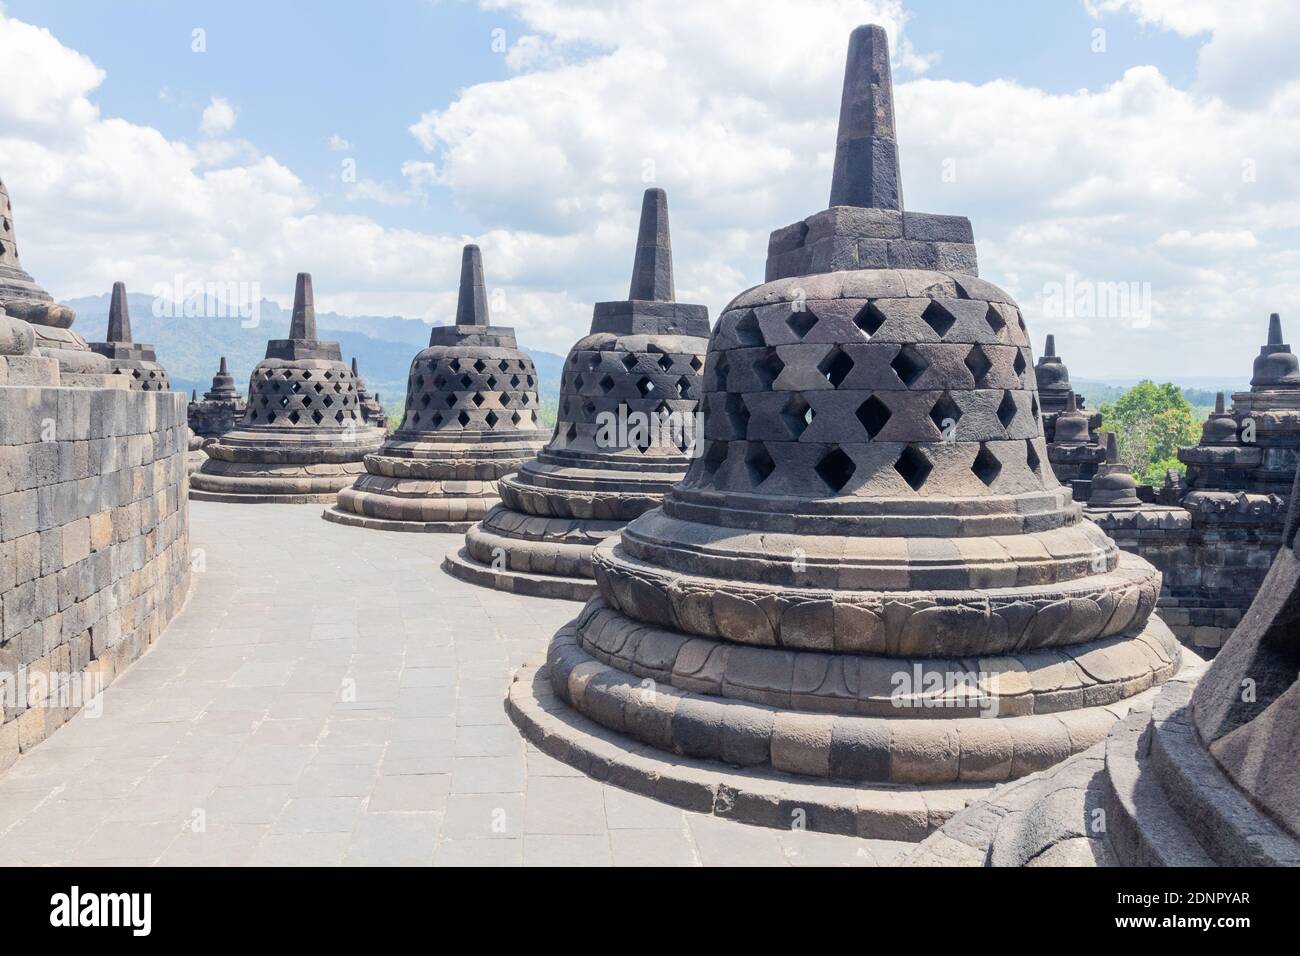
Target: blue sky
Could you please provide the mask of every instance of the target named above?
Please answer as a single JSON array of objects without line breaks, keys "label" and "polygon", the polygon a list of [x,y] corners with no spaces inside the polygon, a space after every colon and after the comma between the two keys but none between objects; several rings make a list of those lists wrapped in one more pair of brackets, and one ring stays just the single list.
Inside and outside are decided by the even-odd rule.
[{"label": "blue sky", "polygon": [[[393,0],[377,3],[196,3],[3,0],[10,35],[50,77],[0,116],[0,170],[13,192],[26,264],[58,295],[93,294],[117,276],[147,287],[178,274],[254,279],[268,295],[285,294],[298,267],[315,270],[319,300],[340,310],[445,320],[460,242],[481,241],[489,274],[524,342],[560,352],[586,327],[592,301],[623,295],[640,192],[649,182],[668,188],[678,251],[678,292],[718,311],[732,295],[761,280],[766,231],[823,208],[846,29],[868,18],[885,23],[893,38],[905,198],[910,208],[972,217],[985,276],[1016,293],[1036,335],[1053,330],[1075,373],[1101,377],[1245,374],[1270,310],[1287,313],[1298,272],[1292,178],[1300,162],[1287,127],[1298,123],[1294,59],[1285,47],[1290,4],[1241,15],[1231,2],[1152,0],[921,2],[886,0],[688,4],[584,0]],[[1151,318],[1046,314],[1043,290],[1067,279],[1151,287]],[[199,129],[215,99],[230,107],[226,122]],[[206,53],[191,52],[193,29],[205,30]],[[355,162],[357,183],[342,181],[343,162]],[[50,31],[38,46],[20,24]],[[1243,163],[1260,172],[1243,186]]]}]

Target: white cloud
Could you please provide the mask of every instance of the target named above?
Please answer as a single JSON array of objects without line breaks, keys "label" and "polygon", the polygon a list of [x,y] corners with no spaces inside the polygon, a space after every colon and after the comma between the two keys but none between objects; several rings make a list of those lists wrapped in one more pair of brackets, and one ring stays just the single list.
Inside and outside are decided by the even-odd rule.
[{"label": "white cloud", "polygon": [[213,96],[203,112],[200,125],[200,131],[207,136],[217,136],[229,132],[235,125],[237,117],[237,109],[230,104],[225,98]]},{"label": "white cloud", "polygon": [[337,134],[332,134],[327,141],[330,151],[348,151],[352,150],[353,146],[351,142]]}]

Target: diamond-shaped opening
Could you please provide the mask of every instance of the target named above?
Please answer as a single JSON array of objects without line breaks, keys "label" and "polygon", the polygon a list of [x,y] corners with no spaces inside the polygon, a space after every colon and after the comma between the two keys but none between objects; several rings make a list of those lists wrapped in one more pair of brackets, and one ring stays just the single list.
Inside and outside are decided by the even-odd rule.
[{"label": "diamond-shaped opening", "polygon": [[324,417],[323,413],[316,409],[312,414],[313,421],[318,425],[323,421]]},{"label": "diamond-shaped opening", "polygon": [[486,363],[481,359],[477,359],[472,367],[477,371],[481,373],[486,369]]},{"label": "diamond-shaped opening", "polygon": [[796,393],[790,396],[781,413],[782,419],[793,438],[799,438],[815,418],[815,412],[801,394]]},{"label": "diamond-shaped opening", "polygon": [[473,384],[473,380],[468,374],[461,376],[460,382],[461,386],[466,389],[470,388]]},{"label": "diamond-shaped opening", "polygon": [[520,397],[520,403],[524,405],[529,404],[530,398],[528,393],[523,393]]},{"label": "diamond-shaped opening", "polygon": [[1002,464],[986,445],[981,443],[980,450],[971,466],[973,473],[987,486],[991,486],[998,476],[1002,468]]},{"label": "diamond-shaped opening", "polygon": [[444,419],[440,412],[436,412],[433,416],[431,420],[433,427],[437,428],[439,426],[443,423]]},{"label": "diamond-shaped opening", "polygon": [[1040,474],[1041,460],[1034,447],[1032,440],[1026,440],[1026,462],[1031,471],[1038,475]]},{"label": "diamond-shaped opening", "polygon": [[457,417],[458,420],[462,428],[468,425],[471,420],[470,416],[465,411],[461,411]]},{"label": "diamond-shaped opening", "polygon": [[679,397],[684,398],[690,397],[692,389],[694,383],[692,379],[686,376],[682,376],[676,383],[676,390]]},{"label": "diamond-shaped opening", "polygon": [[714,375],[716,382],[717,389],[721,391],[726,391],[729,371],[729,352],[714,353],[717,356],[714,367]]},{"label": "diamond-shaped opening", "polygon": [[288,369],[284,369],[281,374],[284,379],[290,379],[292,376],[292,371]]},{"label": "diamond-shaped opening", "polygon": [[953,399],[949,393],[945,392],[936,402],[928,415],[939,431],[947,438],[962,416],[962,410]]},{"label": "diamond-shaped opening", "polygon": [[603,393],[609,393],[614,388],[616,383],[610,375],[606,374],[598,383]]},{"label": "diamond-shaped opening", "polygon": [[757,486],[767,479],[775,469],[775,464],[763,443],[754,442],[748,444],[745,459],[745,464],[753,485]]},{"label": "diamond-shaped opening", "polygon": [[893,467],[913,490],[919,491],[928,477],[933,467],[922,451],[909,444],[902,452]]},{"label": "diamond-shaped opening", "polygon": [[891,412],[887,405],[876,396],[872,395],[857,408],[856,415],[871,439],[875,438],[892,416]]},{"label": "diamond-shaped opening", "polygon": [[734,393],[727,395],[724,408],[732,426],[733,432],[737,437],[743,437],[747,434],[747,430],[750,414],[742,395]]},{"label": "diamond-shaped opening", "polygon": [[565,434],[566,444],[572,444],[577,438],[579,433],[575,422],[570,424]]},{"label": "diamond-shaped opening", "polygon": [[725,442],[715,441],[709,441],[703,457],[703,463],[706,474],[713,475],[726,459],[729,445]]},{"label": "diamond-shaped opening", "polygon": [[575,391],[579,391],[583,388],[584,378],[580,375],[576,375],[573,380],[572,384]]},{"label": "diamond-shaped opening", "polygon": [[449,368],[454,372],[459,371],[461,366],[459,358],[453,358],[449,364]]},{"label": "diamond-shaped opening", "polygon": [[983,385],[986,377],[993,366],[992,362],[980,346],[976,344],[965,357],[965,364],[973,375],[976,385]]},{"label": "diamond-shaped opening", "polygon": [[1003,397],[997,409],[997,416],[1004,428],[1010,428],[1011,424],[1015,418],[1017,410],[1017,406],[1012,394],[1009,390],[1004,390]]},{"label": "diamond-shaped opening", "polygon": [[481,406],[485,400],[485,396],[481,393],[476,392],[472,397],[471,401],[472,400],[476,406]]},{"label": "diamond-shaped opening", "polygon": [[486,380],[486,384],[488,388],[493,390],[497,389],[498,381],[495,376],[489,376]]},{"label": "diamond-shaped opening", "polygon": [[1017,350],[1016,358],[1013,362],[1013,369],[1017,376],[1022,376],[1027,368],[1027,364],[1022,352]]},{"label": "diamond-shaped opening", "polygon": [[785,368],[785,363],[779,356],[775,349],[769,349],[766,355],[755,364],[755,370],[760,381],[764,387],[770,387]]},{"label": "diamond-shaped opening", "polygon": [[1036,420],[1039,416],[1040,412],[1040,408],[1036,393],[1031,393],[1031,414]]},{"label": "diamond-shaped opening", "polygon": [[267,423],[275,423],[277,416],[274,411],[270,411],[267,415]]},{"label": "diamond-shaped opening", "polygon": [[508,360],[502,359],[498,364],[498,369],[503,373],[509,371],[510,364]]},{"label": "diamond-shaped opening", "polygon": [[753,310],[749,310],[736,324],[734,328],[734,334],[741,347],[758,347],[765,344],[756,315]]},{"label": "diamond-shaped opening", "polygon": [[926,308],[921,317],[940,338],[945,335],[956,321],[955,317],[945,308],[936,301],[932,300]]},{"label": "diamond-shaped opening", "polygon": [[596,407],[594,402],[589,399],[585,401],[583,408],[584,415],[588,418],[590,418],[596,414]]},{"label": "diamond-shaped opening", "polygon": [[854,324],[869,337],[875,335],[885,322],[887,317],[874,303],[869,302],[854,317]]},{"label": "diamond-shaped opening", "polygon": [[309,396],[302,398],[302,403],[305,408],[310,408],[312,404],[312,400]]},{"label": "diamond-shaped opening", "polygon": [[511,420],[514,425],[518,426],[523,419],[524,419],[524,415],[517,411],[511,415]]},{"label": "diamond-shaped opening", "polygon": [[334,374],[330,371],[326,371],[324,374],[324,378],[328,379],[332,379],[333,375]]},{"label": "diamond-shaped opening", "polygon": [[286,396],[280,398],[279,403],[282,408],[287,408],[289,404],[289,398]]},{"label": "diamond-shaped opening", "polygon": [[854,362],[847,353],[836,345],[821,361],[818,366],[819,371],[833,387],[838,388],[848,375],[854,366]]},{"label": "diamond-shaped opening", "polygon": [[589,357],[588,364],[589,370],[594,371],[598,369],[601,363],[600,355],[598,353],[594,353]]},{"label": "diamond-shaped opening", "polygon": [[300,416],[297,410],[295,410],[290,413],[288,417],[290,421],[294,424],[298,424],[300,420]]},{"label": "diamond-shaped opening", "polygon": [[695,372],[699,373],[703,367],[703,363],[698,355],[692,355],[690,362],[691,367]]},{"label": "diamond-shaped opening", "polygon": [[1006,324],[1005,320],[994,304],[990,303],[986,312],[985,320],[995,334],[1000,335],[1005,328]]},{"label": "diamond-shaped opening", "polygon": [[317,383],[314,387],[315,390],[318,394],[324,391],[325,386],[321,383]]},{"label": "diamond-shaped opening", "polygon": [[668,372],[671,370],[673,362],[671,357],[666,354],[661,354],[657,362],[659,366],[664,372]]},{"label": "diamond-shaped opening", "polygon": [[622,363],[625,369],[630,372],[636,367],[638,359],[633,353],[628,353],[622,358]]},{"label": "diamond-shaped opening", "polygon": [[831,490],[836,493],[840,492],[853,476],[856,468],[851,458],[838,447],[835,447],[820,459],[815,468],[818,474]]},{"label": "diamond-shaped opening", "polygon": [[451,408],[455,406],[457,402],[457,396],[453,393],[448,393],[445,398],[445,402],[448,408]]},{"label": "diamond-shaped opening", "polygon": [[655,391],[655,387],[653,381],[647,377],[642,377],[637,383],[637,387],[638,391],[643,398],[647,397]]},{"label": "diamond-shaped opening", "polygon": [[[294,382],[291,387],[291,392],[296,393],[300,393],[302,390],[302,384],[298,382]],[[139,374],[137,370],[137,378]]]},{"label": "diamond-shaped opening", "polygon": [[489,428],[495,428],[495,426],[500,419],[494,411],[489,411],[485,417],[485,420]]},{"label": "diamond-shaped opening", "polygon": [[519,384],[520,380],[518,375],[514,375],[509,379],[511,388],[517,388]]},{"label": "diamond-shaped opening", "polygon": [[423,407],[427,408],[431,401],[433,397],[428,393],[424,393],[420,399],[420,403]]},{"label": "diamond-shaped opening", "polygon": [[916,349],[909,345],[904,345],[899,351],[890,364],[904,385],[909,387],[916,382],[928,367],[929,363]]},{"label": "diamond-shaped opening", "polygon": [[336,421],[341,425],[345,417],[343,412],[341,410],[336,412],[334,417]]},{"label": "diamond-shaped opening", "polygon": [[1022,334],[1028,336],[1027,328],[1022,314],[1017,310],[1017,321]]},{"label": "diamond-shaped opening", "polygon": [[786,323],[798,338],[802,339],[811,331],[818,321],[818,317],[810,310],[804,308],[792,312],[786,319]]}]

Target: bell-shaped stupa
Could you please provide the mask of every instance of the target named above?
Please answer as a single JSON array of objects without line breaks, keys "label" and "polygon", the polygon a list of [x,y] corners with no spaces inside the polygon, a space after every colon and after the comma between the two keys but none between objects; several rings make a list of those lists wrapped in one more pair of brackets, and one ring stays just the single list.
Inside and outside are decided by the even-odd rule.
[{"label": "bell-shaped stupa", "polygon": [[772,234],[766,283],[738,295],[721,315],[711,337],[704,372],[705,447],[682,483],[593,555],[599,594],[551,642],[545,672],[523,672],[511,689],[507,708],[530,739],[545,751],[636,790],[747,822],[917,839],[991,784],[1039,771],[1098,741],[1135,698],[1176,673],[1181,659],[1176,640],[1153,613],[1160,576],[1148,563],[1115,547],[1053,475],[1047,460],[1030,345],[1020,311],[1008,294],[977,276],[969,221],[901,211],[885,31],[868,25],[850,38],[830,209]]},{"label": "bell-shaped stupa", "polygon": [[35,354],[57,360],[63,385],[102,387],[122,387],[104,380],[111,372],[108,360],[90,350],[89,346],[71,327],[75,319],[74,309],[57,303],[23,268],[20,261],[11,200],[5,185],[0,179],[0,308],[9,316],[26,322],[32,327],[35,339]]},{"label": "bell-shaped stupa", "polygon": [[1084,401],[1072,387],[1068,369],[1057,354],[1055,336],[1047,334],[1044,352],[1034,367],[1049,461],[1054,473],[1063,484],[1071,488],[1077,500],[1086,501],[1091,495],[1089,483],[1105,459],[1105,450],[1096,436],[1096,429],[1101,425],[1101,415],[1097,412],[1084,410]]},{"label": "bell-shaped stupa", "polygon": [[351,369],[356,383],[359,404],[361,408],[364,419],[368,425],[387,431],[387,417],[377,393],[372,393],[359,371],[358,362],[355,356],[351,360]]},{"label": "bell-shaped stupa", "polygon": [[403,421],[376,452],[365,457],[365,473],[337,495],[337,504],[323,513],[328,520],[365,527],[399,531],[463,532],[498,503],[497,481],[535,455],[546,437],[540,427],[536,372],[532,359],[517,347],[514,329],[490,325],[480,248],[468,244],[463,252],[455,325],[432,328],[429,347],[418,353],[411,363]]},{"label": "bell-shaped stupa", "polygon": [[132,390],[147,391],[165,391],[170,389],[168,375],[159,363],[153,345],[134,343],[125,284],[115,281],[111,295],[106,341],[89,344],[92,351],[108,359],[113,374],[123,376]]},{"label": "bell-shaped stupa", "polygon": [[311,275],[298,274],[289,339],[268,341],[265,359],[252,370],[246,409],[238,426],[204,447],[210,458],[191,479],[192,499],[240,502],[331,502],[336,492],[365,470],[361,460],[380,445],[384,433],[367,425],[360,410],[355,381],[350,368],[342,360],[337,342],[318,340]]},{"label": "bell-shaped stupa", "polygon": [[629,299],[595,304],[590,333],[574,345],[565,361],[556,429],[545,449],[498,485],[502,502],[468,532],[464,550],[446,558],[445,568],[457,577],[503,590],[584,601],[596,591],[591,556],[595,546],[619,533],[628,521],[658,505],[667,489],[681,480],[703,437],[697,426],[703,357],[709,333],[707,307],[675,302],[666,193],[654,187],[644,193]]}]

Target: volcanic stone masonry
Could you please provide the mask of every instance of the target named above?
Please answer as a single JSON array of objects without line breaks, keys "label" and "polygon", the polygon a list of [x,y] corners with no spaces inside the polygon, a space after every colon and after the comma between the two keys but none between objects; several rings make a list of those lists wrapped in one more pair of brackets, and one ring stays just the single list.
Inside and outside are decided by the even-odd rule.
[{"label": "volcanic stone masonry", "polygon": [[1057,355],[1054,335],[1048,334],[1043,355],[1035,365],[1034,372],[1040,398],[1044,433],[1047,442],[1048,458],[1054,473],[1063,484],[1071,488],[1076,501],[1088,501],[1090,494],[1089,482],[1105,458],[1105,451],[1096,436],[1096,430],[1101,424],[1100,412],[1085,411],[1083,399],[1074,391],[1070,382],[1068,369]]},{"label": "volcanic stone masonry", "polygon": [[367,424],[359,404],[355,377],[342,359],[337,342],[318,340],[311,275],[298,273],[289,339],[268,341],[265,359],[252,371],[246,409],[239,426],[204,447],[210,458],[191,479],[191,497],[200,500],[249,503],[293,503],[333,501],[335,493],[363,470],[362,459],[380,446],[384,432]]},{"label": "volcanic stone masonry", "polygon": [[145,391],[166,391],[170,389],[167,373],[159,363],[153,345],[134,343],[132,335],[125,285],[121,282],[115,282],[111,296],[106,341],[89,345],[92,351],[108,359],[113,374],[123,376],[131,389]]},{"label": "volcanic stone masonry", "polygon": [[598,543],[616,536],[628,521],[659,505],[665,491],[683,478],[693,450],[704,437],[695,430],[703,362],[709,331],[707,307],[675,302],[667,200],[663,189],[648,189],[644,195],[629,299],[596,304],[589,334],[573,345],[564,366],[557,424],[549,444],[497,486],[503,501],[467,533],[465,549],[446,557],[444,567],[457,577],[506,591],[584,601],[595,593],[591,554]]},{"label": "volcanic stone masonry", "polygon": [[0,186],[0,430],[0,771],[55,730],[152,643],[186,600],[191,578],[184,460],[185,440],[184,396],[170,391],[133,390],[70,329],[76,313],[55,303],[19,266],[8,193]]},{"label": "volcanic stone masonry", "polygon": [[381,530],[423,532],[464,532],[498,502],[497,481],[535,455],[545,440],[539,426],[536,370],[531,359],[517,347],[514,329],[490,325],[481,254],[477,245],[467,245],[463,251],[455,325],[432,328],[429,347],[417,354],[411,364],[403,422],[365,462],[365,471],[352,486],[339,492],[335,506],[323,512],[326,520]]},{"label": "volcanic stone masonry", "polygon": [[351,370],[356,383],[358,402],[364,419],[369,426],[387,431],[387,416],[380,401],[380,396],[376,393],[371,393],[365,381],[359,373],[357,358],[353,357],[351,361]]},{"label": "volcanic stone masonry", "polygon": [[[507,697],[509,714],[539,748],[594,775],[683,806],[764,825],[917,840],[994,784],[1041,771],[1103,739],[1113,723],[1180,669],[1180,647],[1154,610],[1160,575],[1146,560],[1119,551],[1052,474],[1042,429],[1030,344],[1020,311],[1009,295],[977,276],[969,221],[902,211],[885,32],[871,25],[851,34],[830,209],[772,234],[766,284],[739,294],[722,313],[710,339],[704,374],[705,449],[665,500],[594,551],[598,595],[552,641],[544,670],[522,670]],[[811,252],[804,262],[789,251],[796,235]]]},{"label": "volcanic stone masonry", "polygon": [[1137,710],[1113,728],[1106,741],[1046,772],[1009,785],[953,818],[905,858],[904,865],[939,866],[1095,865],[1100,866],[1300,866],[1300,753],[1293,743],[1300,717],[1300,535],[1300,479],[1298,475],[1279,551],[1241,623],[1198,682],[1193,674],[1181,674],[1163,687],[1150,710]]},{"label": "volcanic stone masonry", "polygon": [[219,361],[219,368],[212,381],[212,385],[201,400],[194,393],[187,409],[187,417],[190,434],[188,462],[191,475],[208,459],[203,449],[207,444],[232,430],[241,422],[246,410],[246,402],[236,387],[234,379],[228,370],[226,358],[222,356]]}]

